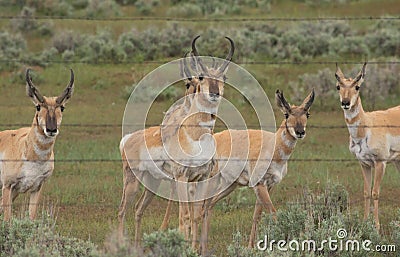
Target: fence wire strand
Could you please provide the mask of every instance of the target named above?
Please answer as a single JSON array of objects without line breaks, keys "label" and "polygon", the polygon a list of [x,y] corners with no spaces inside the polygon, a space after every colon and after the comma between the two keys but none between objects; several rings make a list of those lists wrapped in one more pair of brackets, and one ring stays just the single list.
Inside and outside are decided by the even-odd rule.
[{"label": "fence wire strand", "polygon": [[[139,124],[128,124],[130,123],[122,124],[109,124],[105,123],[99,124],[94,124],[72,123],[62,124],[61,127],[71,127],[86,128],[84,127],[93,128],[123,128],[121,127],[130,128],[142,128],[157,127],[157,126],[164,127],[168,127],[179,126],[181,125],[161,125],[157,123]],[[357,125],[351,126],[345,125],[327,125],[318,124],[314,125],[307,125],[307,129],[345,129],[354,127],[363,128],[370,128],[374,129],[379,128],[400,128],[400,125],[372,125],[374,126],[366,125]],[[5,123],[0,125],[0,127],[18,128],[21,127],[30,127],[34,124],[26,123]],[[229,125],[234,129],[247,129],[260,128],[260,124],[255,124],[241,125]],[[263,128],[268,129],[278,129],[280,126],[263,126]],[[215,125],[214,128],[217,129],[224,129],[227,127],[223,125]],[[188,124],[184,127],[199,127],[199,125],[194,125]]]},{"label": "fence wire strand", "polygon": [[[314,65],[318,64],[327,65],[336,65],[338,62],[343,65],[350,64],[356,65],[357,64],[361,64],[364,62],[354,61],[278,61],[242,61],[234,62],[239,65]],[[147,60],[139,61],[135,60],[131,59],[132,60],[117,61],[108,61],[102,60],[94,61],[72,60],[69,61],[65,60],[51,60],[43,61],[43,63],[68,64],[91,64],[95,65],[110,64],[116,65],[133,64],[161,65],[168,63],[168,62],[172,60],[166,61]],[[35,59],[31,61],[24,59],[13,59],[0,59],[0,63],[28,63],[32,62],[36,63]],[[368,64],[371,65],[396,64],[400,64],[400,61],[369,61]]]},{"label": "fence wire strand", "polygon": [[105,18],[82,16],[69,17],[67,16],[40,16],[28,17],[8,15],[1,15],[0,20],[18,19],[22,19],[27,20],[27,19],[48,20],[55,20],[98,21],[150,21],[179,22],[202,23],[215,23],[238,22],[292,22],[315,21],[360,21],[375,20],[392,21],[396,21],[400,20],[400,17],[394,16],[379,17],[377,16],[358,16],[336,17],[277,17],[239,18],[190,18],[168,17],[150,17],[136,16],[130,17],[126,16],[122,17],[111,17]]}]

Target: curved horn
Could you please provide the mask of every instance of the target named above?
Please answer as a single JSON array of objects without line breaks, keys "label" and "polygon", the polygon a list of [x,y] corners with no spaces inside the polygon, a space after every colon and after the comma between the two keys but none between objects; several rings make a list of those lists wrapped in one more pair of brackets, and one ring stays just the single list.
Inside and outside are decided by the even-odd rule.
[{"label": "curved horn", "polygon": [[69,100],[73,93],[74,87],[74,73],[72,69],[70,69],[70,79],[69,83],[65,89],[64,90],[62,94],[56,99],[56,103],[61,105],[62,104]]},{"label": "curved horn", "polygon": [[31,69],[28,68],[26,71],[26,81],[27,85],[26,90],[28,96],[40,102],[40,103],[44,103],[44,98],[39,91],[34,85],[31,78],[30,73]]},{"label": "curved horn", "polygon": [[201,35],[199,35],[195,37],[192,42],[192,57],[194,61],[194,65],[197,72],[199,72],[198,67],[202,68],[201,69],[201,72],[206,73],[207,73],[207,70],[203,63],[202,63],[195,45],[196,41],[200,36]]},{"label": "curved horn", "polygon": [[196,56],[198,56],[198,52],[195,45],[196,40],[201,36],[199,35],[197,36],[193,39],[191,46],[192,48],[192,53]]},{"label": "curved horn", "polygon": [[231,61],[235,50],[235,46],[233,40],[231,38],[227,37],[225,37],[228,41],[229,39],[230,45],[231,45],[230,50],[227,56],[226,57],[224,62],[219,69],[221,72],[225,72],[226,69]]},{"label": "curved horn", "polygon": [[217,68],[217,63],[215,57],[212,57],[212,68],[215,69]]},{"label": "curved horn", "polygon": [[191,78],[191,76],[190,72],[188,68],[186,59],[188,54],[188,53],[189,52],[185,53],[184,58],[180,60],[181,72],[181,77],[185,79],[187,78]]}]

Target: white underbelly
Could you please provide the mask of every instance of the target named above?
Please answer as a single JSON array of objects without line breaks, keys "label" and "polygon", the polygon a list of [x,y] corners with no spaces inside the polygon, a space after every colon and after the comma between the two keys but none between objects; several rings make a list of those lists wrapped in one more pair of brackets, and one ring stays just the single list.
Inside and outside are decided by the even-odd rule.
[{"label": "white underbelly", "polygon": [[14,184],[14,189],[21,193],[38,191],[47,178],[52,174],[54,167],[54,162],[50,161],[45,162],[25,162],[22,166],[20,175],[17,179],[15,186]]},{"label": "white underbelly", "polygon": [[272,161],[264,177],[264,184],[267,185],[269,189],[275,185],[281,182],[284,176],[286,176],[287,172],[287,162],[281,163],[283,164]]},{"label": "white underbelly", "polygon": [[[136,160],[130,161],[131,169],[137,170],[140,172],[149,172],[154,178],[159,179],[166,179],[172,177],[168,173],[164,168],[164,164],[169,158],[162,147],[155,147],[153,148],[143,148],[140,153],[140,161]],[[139,166],[135,167],[135,165],[137,162]]]}]

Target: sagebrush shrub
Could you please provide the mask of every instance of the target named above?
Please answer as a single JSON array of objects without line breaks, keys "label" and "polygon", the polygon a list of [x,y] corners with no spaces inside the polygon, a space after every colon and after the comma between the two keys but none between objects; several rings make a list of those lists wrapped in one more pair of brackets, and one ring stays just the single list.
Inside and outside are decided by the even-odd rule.
[{"label": "sagebrush shrub", "polygon": [[11,223],[3,222],[0,223],[0,256],[63,256],[67,257],[78,256],[97,256],[97,249],[93,243],[74,238],[70,238],[61,236],[54,231],[54,225],[53,221],[45,217],[43,220],[37,221],[33,221],[26,219],[19,220],[17,219],[12,219]]},{"label": "sagebrush shrub", "polygon": [[110,17],[119,16],[121,13],[119,5],[114,1],[110,0],[89,0],[88,6],[87,6],[85,10],[87,16],[93,18],[106,17]]},{"label": "sagebrush shrub", "polygon": [[2,31],[0,34],[0,59],[6,61],[0,64],[0,70],[7,69],[12,69],[18,67],[19,65],[18,59],[24,59],[27,54],[26,51],[26,42],[24,38],[19,34],[10,33],[7,31]]},{"label": "sagebrush shrub", "polygon": [[[293,240],[300,242],[311,240],[316,241],[315,251],[279,251],[276,243],[274,250],[249,249],[242,246],[243,237],[239,234],[235,234],[232,242],[227,249],[229,256],[328,256],[361,256],[379,256],[367,251],[360,246],[358,251],[331,251],[326,243],[321,249],[319,243],[330,238],[337,241],[339,246],[341,239],[346,240],[356,240],[360,243],[365,240],[370,240],[373,245],[386,243],[392,241],[391,244],[395,241],[400,229],[394,226],[392,236],[387,239],[380,235],[375,228],[373,220],[363,221],[362,217],[355,212],[348,208],[348,193],[342,185],[334,183],[330,183],[325,189],[319,192],[313,192],[306,188],[303,194],[284,208],[277,210],[277,220],[272,219],[270,215],[265,215],[259,227],[258,240],[268,239],[267,244],[273,240],[277,243],[280,240],[284,240],[288,243]],[[342,238],[338,236],[338,229],[345,229],[347,234]],[[390,223],[399,225],[400,218]],[[387,253],[387,256],[396,256],[395,253]]]},{"label": "sagebrush shrub", "polygon": [[202,11],[201,7],[195,4],[189,3],[182,3],[182,4],[170,7],[166,12],[167,16],[178,17],[184,18],[188,18],[192,17],[194,18],[199,16],[202,15]]},{"label": "sagebrush shrub", "polygon": [[40,36],[52,36],[54,32],[53,26],[52,22],[41,22],[43,23],[39,23],[37,30],[38,30]]},{"label": "sagebrush shrub", "polygon": [[78,34],[72,31],[62,31],[53,36],[52,41],[52,46],[57,49],[61,55],[64,51],[68,50],[72,51],[84,41],[84,38]]},{"label": "sagebrush shrub", "polygon": [[167,257],[194,257],[198,256],[196,252],[189,246],[188,242],[186,242],[182,234],[175,230],[168,230],[164,231],[154,232],[150,234],[145,234],[143,238],[143,246],[146,253],[149,253],[145,256],[152,257],[156,257],[160,256]]},{"label": "sagebrush shrub", "polygon": [[12,19],[11,21],[11,25],[14,30],[17,31],[27,32],[32,31],[36,29],[38,25],[36,20],[35,19],[35,10],[32,8],[25,6],[24,6],[21,11],[19,16]]}]

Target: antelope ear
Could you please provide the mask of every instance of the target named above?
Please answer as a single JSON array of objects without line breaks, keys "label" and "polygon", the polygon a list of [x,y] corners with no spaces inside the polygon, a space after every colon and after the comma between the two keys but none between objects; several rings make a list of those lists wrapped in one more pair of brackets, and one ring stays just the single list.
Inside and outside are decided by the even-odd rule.
[{"label": "antelope ear", "polygon": [[44,98],[37,88],[35,86],[32,81],[30,74],[30,69],[27,69],[26,72],[26,92],[27,94],[31,99],[35,105],[42,104],[44,103]]},{"label": "antelope ear", "polygon": [[281,110],[284,114],[290,113],[291,108],[289,104],[284,97],[282,92],[278,89],[276,92],[275,97],[276,103],[277,105]]},{"label": "antelope ear", "polygon": [[64,90],[62,94],[58,97],[57,96],[56,103],[59,105],[64,105],[71,97],[73,93],[74,89],[74,73],[72,69],[70,69],[70,81],[66,88]]},{"label": "antelope ear", "polygon": [[363,82],[366,72],[366,68],[367,62],[365,62],[362,67],[360,71],[357,75],[354,80],[353,85],[358,84],[356,83],[361,84]]},{"label": "antelope ear", "polygon": [[343,73],[339,67],[337,63],[336,64],[336,71],[335,75],[336,79],[340,84],[344,78],[344,74]]},{"label": "antelope ear", "polygon": [[301,106],[303,107],[305,112],[308,112],[310,108],[314,101],[315,95],[315,93],[314,88],[313,88],[309,95],[305,98]]}]

